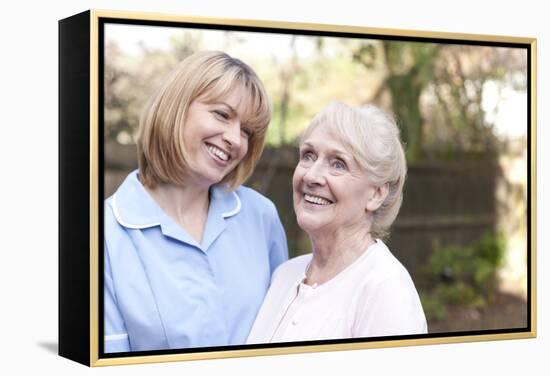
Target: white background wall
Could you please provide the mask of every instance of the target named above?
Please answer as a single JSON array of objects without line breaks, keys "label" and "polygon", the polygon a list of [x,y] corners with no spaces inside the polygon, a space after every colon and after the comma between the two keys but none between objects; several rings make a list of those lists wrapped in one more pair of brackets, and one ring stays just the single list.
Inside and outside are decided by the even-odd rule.
[{"label": "white background wall", "polygon": [[[77,375],[90,373],[126,375],[167,374],[238,374],[265,375],[316,374],[339,375],[343,373],[380,375],[405,374],[442,375],[486,374],[503,375],[523,374],[536,375],[548,374],[550,348],[548,320],[549,286],[547,249],[549,242],[548,231],[543,230],[549,224],[547,198],[541,193],[549,190],[547,176],[541,170],[550,153],[543,143],[550,139],[545,124],[548,120],[548,75],[545,67],[550,66],[548,51],[548,17],[540,0],[485,2],[477,0],[445,1],[355,1],[303,2],[287,0],[247,2],[243,0],[219,1],[190,0],[182,1],[101,1],[33,2],[21,0],[3,8],[1,27],[0,89],[1,99],[0,136],[1,185],[0,204],[1,237],[0,288],[0,373],[5,375],[46,373]],[[539,151],[538,188],[538,318],[539,335],[537,339],[339,352],[133,366],[113,367],[92,370],[55,355],[57,339],[57,101],[57,20],[90,8],[156,12],[230,18],[241,18],[354,25],[375,27],[538,37],[538,147]]]}]

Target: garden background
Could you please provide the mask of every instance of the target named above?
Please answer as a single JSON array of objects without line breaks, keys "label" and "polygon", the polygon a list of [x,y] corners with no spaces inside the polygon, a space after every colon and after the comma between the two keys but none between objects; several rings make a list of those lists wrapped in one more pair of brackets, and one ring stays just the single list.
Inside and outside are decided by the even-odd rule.
[{"label": "garden background", "polygon": [[292,257],[309,251],[309,239],[296,225],[292,207],[291,178],[297,159],[296,139],[317,111],[335,98],[351,105],[373,103],[394,114],[400,127],[406,148],[409,171],[404,193],[404,203],[387,244],[410,272],[418,288],[429,322],[430,333],[525,327],[527,322],[527,51],[523,49],[469,45],[328,37],[119,25],[106,26],[104,80],[105,198],[112,193],[129,171],[136,168],[135,135],[142,106],[174,65],[194,51],[209,49],[222,50],[243,60],[254,68],[264,83],[273,103],[274,113],[263,157],[248,184],[275,201],[287,233]]}]

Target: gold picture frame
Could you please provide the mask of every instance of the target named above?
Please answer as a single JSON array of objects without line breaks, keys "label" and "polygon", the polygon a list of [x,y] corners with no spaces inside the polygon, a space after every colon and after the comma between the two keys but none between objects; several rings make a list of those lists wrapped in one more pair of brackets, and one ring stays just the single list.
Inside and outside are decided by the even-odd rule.
[{"label": "gold picture frame", "polygon": [[[99,366],[300,353],[373,348],[529,338],[536,338],[536,87],[536,39],[531,38],[372,28],[352,26],[196,17],[174,15],[98,10],[90,10],[59,21],[59,132],[60,174],[59,321],[59,355],[89,366]],[[105,27],[111,24],[210,30],[307,36],[335,37],[346,39],[369,39],[423,43],[485,46],[491,48],[514,48],[525,52],[526,60],[526,118],[523,130],[526,136],[527,153],[524,168],[526,175],[525,247],[526,259],[526,325],[521,327],[439,333],[406,337],[304,342],[299,343],[225,346],[220,348],[167,349],[160,351],[114,354],[103,354],[101,342],[102,304],[102,201],[104,197],[105,169],[104,119],[103,104],[104,99]]]}]

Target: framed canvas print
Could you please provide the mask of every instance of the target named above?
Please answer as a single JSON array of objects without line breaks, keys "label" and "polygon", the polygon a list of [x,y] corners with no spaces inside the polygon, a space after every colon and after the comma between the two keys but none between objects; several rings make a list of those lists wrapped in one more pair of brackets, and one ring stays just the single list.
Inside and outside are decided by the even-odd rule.
[{"label": "framed canvas print", "polygon": [[536,38],[396,30],[351,26],[226,19],[92,10],[59,20],[59,355],[90,366],[355,349],[528,338],[536,337],[536,147]]}]

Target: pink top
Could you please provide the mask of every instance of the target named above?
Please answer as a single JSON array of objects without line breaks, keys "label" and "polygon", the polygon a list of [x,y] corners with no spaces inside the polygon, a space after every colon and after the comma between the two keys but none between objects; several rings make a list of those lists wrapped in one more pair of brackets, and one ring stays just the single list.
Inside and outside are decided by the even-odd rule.
[{"label": "pink top", "polygon": [[378,240],[355,261],[331,280],[319,285],[307,285],[303,283],[306,269],[312,258],[312,254],[297,257],[280,265],[273,274],[270,288],[256,319],[246,343],[260,343],[317,340],[381,336],[416,334],[427,333],[427,324],[418,294],[409,273],[393,255],[382,241]]}]

